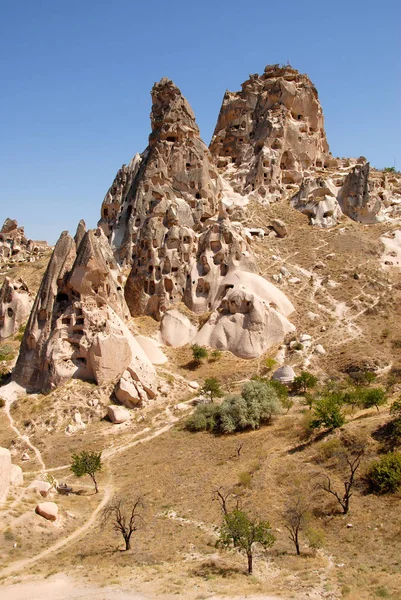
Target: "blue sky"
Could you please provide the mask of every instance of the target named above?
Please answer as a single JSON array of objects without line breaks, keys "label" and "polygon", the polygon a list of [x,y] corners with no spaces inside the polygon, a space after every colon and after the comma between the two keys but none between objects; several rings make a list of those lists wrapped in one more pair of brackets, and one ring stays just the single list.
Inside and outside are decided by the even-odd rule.
[{"label": "blue sky", "polygon": [[203,139],[209,143],[225,89],[237,90],[250,73],[262,72],[266,64],[290,62],[297,69],[308,74],[318,89],[325,116],[326,130],[331,150],[334,156],[366,156],[377,168],[401,163],[401,3],[397,0],[355,0],[328,2],[314,0],[275,2],[260,0],[249,2],[234,0],[192,2],[179,0],[143,2],[123,0],[0,0],[0,69],[2,89],[0,96],[0,221],[11,216],[23,224],[29,237],[54,243],[63,229],[74,230],[81,217],[93,228],[99,218],[101,202],[119,167],[146,148],[149,131],[150,91],[155,81],[166,75],[175,81],[194,109]]}]

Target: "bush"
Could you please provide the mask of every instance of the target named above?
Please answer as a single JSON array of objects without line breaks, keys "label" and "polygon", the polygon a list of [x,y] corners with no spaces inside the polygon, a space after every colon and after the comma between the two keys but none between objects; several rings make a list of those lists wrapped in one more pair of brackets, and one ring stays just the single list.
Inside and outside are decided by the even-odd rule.
[{"label": "bush", "polygon": [[345,418],[341,410],[342,404],[341,396],[335,394],[327,396],[317,399],[313,409],[313,417],[310,424],[310,428],[314,429],[322,427],[329,428],[338,428],[345,424]]},{"label": "bush", "polygon": [[213,350],[209,358],[209,362],[215,362],[221,359],[222,355],[222,352],[218,350]]},{"label": "bush", "polygon": [[356,371],[352,371],[348,374],[353,383],[358,386],[368,386],[376,379],[376,375],[372,372],[368,371]]},{"label": "bush", "polygon": [[318,383],[318,379],[314,375],[307,371],[302,371],[300,375],[296,377],[293,382],[293,388],[295,392],[306,393],[308,389],[315,387]]},{"label": "bush", "polygon": [[10,345],[6,344],[4,344],[0,346],[0,361],[8,361],[14,358],[15,354],[13,349]]},{"label": "bush", "polygon": [[208,355],[208,352],[206,348],[197,344],[193,344],[192,347],[193,360],[199,365],[201,363],[202,359],[206,359]]},{"label": "bush", "polygon": [[189,418],[186,423],[186,427],[189,431],[193,432],[204,431],[215,431],[217,425],[217,421],[220,407],[214,404],[208,404],[204,405],[198,405],[194,413]]},{"label": "bush", "polygon": [[251,381],[244,385],[241,394],[227,397],[220,406],[212,404],[198,406],[195,412],[186,423],[186,427],[191,431],[200,431],[204,430],[227,434],[248,429],[258,429],[261,425],[269,422],[273,416],[281,413],[281,404],[274,387],[269,384],[258,381]]},{"label": "bush", "polygon": [[381,494],[397,492],[401,486],[401,454],[397,453],[388,453],[372,465],[367,475],[367,477],[373,491]]},{"label": "bush", "polygon": [[386,394],[384,388],[373,388],[371,389],[363,390],[360,396],[360,403],[363,408],[367,408],[376,407],[377,411],[379,411],[379,406],[383,405],[386,401]]}]

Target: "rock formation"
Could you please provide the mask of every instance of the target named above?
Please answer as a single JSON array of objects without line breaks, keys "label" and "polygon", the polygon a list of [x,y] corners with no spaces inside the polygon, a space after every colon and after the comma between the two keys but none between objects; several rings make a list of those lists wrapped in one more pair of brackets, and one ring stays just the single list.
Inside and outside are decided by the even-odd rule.
[{"label": "rock formation", "polygon": [[15,262],[22,260],[34,261],[42,255],[48,248],[47,242],[43,241],[35,241],[27,239],[24,232],[24,227],[19,227],[17,221],[7,218],[4,223],[0,232],[0,261]]},{"label": "rock formation", "polygon": [[7,497],[10,483],[11,471],[11,456],[9,450],[5,448],[0,447],[0,505],[4,502]]},{"label": "rock formation", "polygon": [[220,171],[231,184],[235,191],[269,201],[280,199],[285,189],[301,184],[303,176],[309,174],[313,168],[337,163],[330,155],[325,133],[323,114],[316,89],[308,77],[289,66],[268,65],[262,75],[255,74],[242,84],[242,89],[238,92],[226,91],[210,147],[211,152]]},{"label": "rock formation", "polygon": [[78,248],[67,232],[63,232],[56,246],[43,279],[26,328],[13,378],[30,391],[48,391],[74,377],[103,384],[118,380],[127,369],[134,385],[143,393],[142,399],[156,395],[156,376],[152,364],[125,323],[129,317],[129,311],[124,299],[121,273],[102,230],[88,231],[83,235]]},{"label": "rock formation", "polygon": [[335,226],[343,214],[337,199],[338,190],[330,178],[316,177],[309,177],[304,179],[297,194],[295,194],[291,200],[291,205],[295,208],[308,216],[312,225],[316,225],[327,228]]},{"label": "rock formation", "polygon": [[27,320],[32,304],[32,298],[25,282],[20,278],[16,280],[12,280],[6,277],[0,292],[0,341],[15,334],[23,323]]},{"label": "rock formation", "polygon": [[369,178],[370,166],[368,162],[364,164],[355,166],[346,177],[338,196],[339,203],[343,212],[354,220],[367,224],[378,222],[378,214],[381,209],[381,201],[377,196],[375,197],[370,194]]},{"label": "rock formation", "polygon": [[[189,309],[197,314],[218,310],[228,289],[241,285],[241,273],[258,273],[258,268],[243,226],[230,218],[236,206],[244,206],[246,200],[220,177],[209,151],[201,139],[191,108],[177,87],[169,79],[163,79],[151,89],[153,103],[151,116],[152,132],[149,138],[149,146],[141,156],[136,155],[129,165],[120,169],[102,205],[102,217],[99,223],[109,240],[115,256],[121,264],[133,264],[125,288],[125,296],[132,316],[147,314],[159,320],[165,315],[162,325],[162,336],[166,343],[173,345],[196,337],[196,330],[184,323],[185,319],[170,310],[184,302]],[[270,305],[253,298],[249,302],[258,304],[258,314],[264,323],[257,335],[266,334],[266,327],[274,321],[275,316]],[[243,341],[241,336],[229,336],[224,346],[222,334],[208,336],[209,343],[238,352]],[[265,336],[265,341],[254,345],[254,352],[266,347],[291,327],[286,323],[284,327],[275,328],[276,334]],[[226,278],[236,273],[235,283],[226,283]],[[251,326],[252,319],[246,319],[246,326]]]}]

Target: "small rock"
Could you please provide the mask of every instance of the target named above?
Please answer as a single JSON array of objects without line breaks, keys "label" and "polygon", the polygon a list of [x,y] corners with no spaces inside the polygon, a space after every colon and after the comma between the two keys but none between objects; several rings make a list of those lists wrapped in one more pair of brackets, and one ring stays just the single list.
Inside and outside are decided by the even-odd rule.
[{"label": "small rock", "polygon": [[319,315],[310,311],[309,310],[306,314],[307,318],[313,321],[319,318]]},{"label": "small rock", "polygon": [[281,267],[280,268],[280,273],[285,277],[290,277],[291,275],[291,274],[287,268],[283,266]]},{"label": "small rock", "polygon": [[297,284],[301,283],[301,279],[297,277],[292,277],[288,280],[289,282],[289,283],[293,284]]},{"label": "small rock", "polygon": [[121,406],[109,405],[107,409],[107,415],[110,419],[113,424],[119,424],[124,422],[130,419],[130,415],[129,411],[125,408]]},{"label": "small rock", "polygon": [[302,343],[313,340],[312,339],[312,335],[311,337],[309,334],[302,334],[300,337],[300,342]]},{"label": "small rock", "polygon": [[52,521],[56,521],[58,513],[58,507],[55,503],[51,502],[46,502],[40,503],[36,506],[35,512],[39,515],[48,520]]},{"label": "small rock", "polygon": [[351,523],[347,523],[347,528],[353,528],[353,525]]},{"label": "small rock", "polygon": [[286,237],[288,234],[287,226],[286,226],[285,222],[279,219],[273,219],[271,224],[274,230],[280,238]]},{"label": "small rock", "polygon": [[30,459],[30,455],[29,457],[28,453],[25,452],[22,456],[21,459],[23,461],[29,461]]},{"label": "small rock", "polygon": [[326,354],[326,350],[324,348],[321,344],[317,344],[314,350],[315,353],[320,355],[324,355]]},{"label": "small rock", "polygon": [[200,386],[198,382],[196,381],[190,381],[189,383],[188,381],[188,386],[191,388],[196,390],[199,389]]},{"label": "small rock", "polygon": [[178,403],[175,407],[177,410],[182,411],[189,410],[191,408],[188,404],[184,403]]}]

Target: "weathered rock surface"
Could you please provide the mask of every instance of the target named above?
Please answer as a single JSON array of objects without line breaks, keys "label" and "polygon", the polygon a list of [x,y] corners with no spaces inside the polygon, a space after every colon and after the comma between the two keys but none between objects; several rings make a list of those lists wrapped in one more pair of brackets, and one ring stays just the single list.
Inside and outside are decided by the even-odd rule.
[{"label": "weathered rock surface", "polygon": [[110,405],[107,409],[107,414],[109,418],[113,424],[119,424],[129,420],[130,414],[128,410],[122,406]]},{"label": "weathered rock surface", "polygon": [[0,262],[5,261],[10,263],[17,262],[21,260],[27,260],[34,261],[42,255],[48,248],[47,242],[43,241],[35,241],[27,239],[24,231],[24,227],[19,227],[17,221],[7,218],[4,223],[0,231]]},{"label": "weathered rock surface", "polygon": [[210,147],[220,172],[231,184],[234,190],[243,194],[251,194],[263,200],[279,200],[284,189],[301,183],[303,176],[313,168],[337,162],[330,155],[325,133],[323,115],[316,89],[306,75],[301,74],[290,66],[268,65],[262,75],[251,75],[249,79],[243,83],[241,91],[237,92],[226,91]]},{"label": "weathered rock surface", "polygon": [[58,505],[53,502],[45,502],[39,503],[36,507],[35,512],[47,520],[56,521],[58,516]]},{"label": "weathered rock surface", "polygon": [[338,196],[339,203],[343,212],[351,218],[356,221],[367,224],[378,222],[378,214],[382,208],[380,198],[370,193],[369,176],[370,166],[367,161],[364,165],[356,165],[350,172],[345,179]]},{"label": "weathered rock surface", "polygon": [[184,315],[176,309],[171,309],[165,313],[162,319],[160,329],[162,339],[167,346],[179,347],[191,343],[197,333],[197,329],[195,325],[192,324],[188,317]]},{"label": "weathered rock surface", "polygon": [[39,480],[34,480],[28,487],[38,492],[41,496],[46,497],[47,497],[48,494],[52,487],[50,483],[45,481]]},{"label": "weathered rock surface", "polygon": [[73,377],[105,384],[118,379],[128,367],[134,379],[142,385],[149,397],[154,397],[156,392],[156,375],[152,364],[123,321],[129,318],[129,311],[124,299],[122,275],[102,230],[88,231],[82,236],[82,224],[80,224],[76,238],[81,238],[78,249],[70,236],[65,231],[58,241],[39,290],[23,339],[14,375],[16,381],[33,391],[48,391]]},{"label": "weathered rock surface", "polygon": [[20,278],[16,280],[12,280],[6,276],[0,291],[0,341],[13,335],[18,332],[19,327],[27,320],[33,303],[33,299],[25,282]]},{"label": "weathered rock surface", "polygon": [[318,178],[308,177],[303,180],[298,192],[291,198],[291,205],[296,209],[308,216],[312,225],[317,225],[326,228],[335,226],[342,217],[342,211],[337,199],[338,189],[330,178],[316,177]]},{"label": "weathered rock surface", "polygon": [[11,464],[11,456],[9,450],[5,448],[0,447],[0,505],[4,502],[7,497],[9,489],[10,484],[11,472],[12,465]]},{"label": "weathered rock surface", "polygon": [[281,383],[286,384],[292,383],[295,378],[296,375],[292,367],[288,365],[283,365],[283,366],[277,369],[273,374],[272,379]]}]

